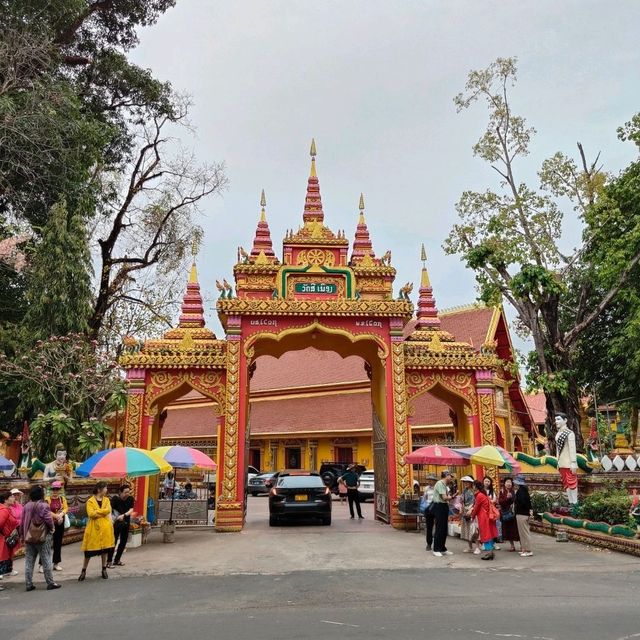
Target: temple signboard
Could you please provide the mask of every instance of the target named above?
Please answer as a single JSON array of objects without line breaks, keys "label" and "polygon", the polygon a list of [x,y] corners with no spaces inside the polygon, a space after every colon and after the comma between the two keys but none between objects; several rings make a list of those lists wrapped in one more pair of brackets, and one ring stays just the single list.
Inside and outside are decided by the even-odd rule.
[{"label": "temple signboard", "polygon": [[330,283],[295,283],[295,293],[322,294],[337,294],[337,285]]}]

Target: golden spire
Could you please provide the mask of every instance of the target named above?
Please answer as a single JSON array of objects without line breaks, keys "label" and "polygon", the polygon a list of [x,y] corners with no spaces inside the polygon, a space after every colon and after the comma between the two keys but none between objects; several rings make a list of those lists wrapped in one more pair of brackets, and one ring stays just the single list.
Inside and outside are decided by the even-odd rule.
[{"label": "golden spire", "polygon": [[424,244],[424,242],[421,247],[421,256],[420,258],[423,264],[422,268],[421,283],[421,287],[430,287],[430,281],[426,265],[427,256]]},{"label": "golden spire", "polygon": [[193,258],[192,265],[190,270],[189,281],[190,283],[194,283],[198,282],[197,272],[196,267],[195,259],[198,253],[201,240],[200,235],[196,234],[192,240],[192,244],[191,251]]},{"label": "golden spire", "polygon": [[315,139],[312,137],[311,145],[310,149],[311,163],[310,177],[316,178],[317,176],[315,162],[315,158],[317,154],[316,149]]},{"label": "golden spire", "polygon": [[360,214],[359,219],[359,224],[363,225],[365,224],[364,211],[365,207],[363,194],[361,192],[360,196],[359,205]]},{"label": "golden spire", "polygon": [[266,222],[266,215],[265,213],[266,201],[264,189],[262,189],[260,202],[261,210],[260,221],[262,222]]}]

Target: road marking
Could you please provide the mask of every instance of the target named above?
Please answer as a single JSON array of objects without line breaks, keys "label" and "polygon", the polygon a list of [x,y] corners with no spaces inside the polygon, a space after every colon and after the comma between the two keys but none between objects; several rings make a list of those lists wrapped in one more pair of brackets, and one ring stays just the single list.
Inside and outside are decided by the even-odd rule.
[{"label": "road marking", "polygon": [[55,614],[48,615],[46,619],[35,623],[29,626],[16,636],[12,640],[32,640],[37,637],[40,640],[47,640],[60,630],[65,627],[67,623],[77,618],[79,615],[71,614]]},{"label": "road marking", "polygon": [[359,628],[360,625],[357,625],[339,622],[335,621],[321,620],[320,622],[328,624],[330,624],[342,626],[347,626],[355,628]]}]

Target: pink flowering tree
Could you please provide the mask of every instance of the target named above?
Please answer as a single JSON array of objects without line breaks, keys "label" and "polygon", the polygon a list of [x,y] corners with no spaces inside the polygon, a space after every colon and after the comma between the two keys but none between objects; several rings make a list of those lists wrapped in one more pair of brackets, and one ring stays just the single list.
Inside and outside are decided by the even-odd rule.
[{"label": "pink flowering tree", "polygon": [[11,359],[0,353],[0,377],[17,379],[20,387],[21,404],[25,407],[35,407],[38,415],[31,425],[31,436],[35,451],[42,460],[51,456],[56,443],[61,442],[67,447],[68,455],[77,459],[85,457],[104,447],[111,430],[106,421],[107,416],[121,401],[124,385],[115,361],[99,349],[96,341],[92,341],[82,334],[70,334],[63,336],[53,336],[46,340],[38,341],[29,349]]}]

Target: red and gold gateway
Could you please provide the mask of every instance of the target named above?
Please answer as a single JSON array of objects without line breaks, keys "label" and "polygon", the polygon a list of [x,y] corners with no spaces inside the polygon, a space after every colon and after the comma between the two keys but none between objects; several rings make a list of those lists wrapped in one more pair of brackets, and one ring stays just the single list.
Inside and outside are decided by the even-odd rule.
[{"label": "red and gold gateway", "polygon": [[[206,327],[195,264],[191,271],[178,326],[158,340],[148,340],[141,346],[130,345],[120,362],[127,370],[128,402],[123,441],[130,446],[152,447],[159,443],[163,409],[192,390],[210,400],[218,412],[216,442],[218,467],[215,527],[222,531],[238,531],[244,526],[245,472],[250,445],[250,382],[258,359],[264,356],[279,358],[288,352],[314,349],[336,353],[343,358],[361,357],[371,388],[372,465],[376,471],[375,517],[399,527],[403,524],[398,512],[398,497],[411,491],[412,471],[403,458],[413,448],[408,409],[419,396],[428,392],[451,406],[456,440],[474,446],[496,442],[497,425],[506,403],[511,408],[521,409],[522,421],[513,413],[513,423],[520,428],[529,420],[517,381],[503,364],[510,358],[495,342],[484,343],[479,350],[442,329],[423,254],[423,264],[415,321],[409,282],[393,294],[395,273],[389,251],[377,258],[364,217],[364,199],[360,198],[357,229],[352,247],[342,231],[332,231],[325,223],[316,165],[316,148],[312,142],[311,162],[301,226],[286,233],[280,260],[274,252],[262,194],[260,216],[251,250],[238,249],[237,262],[233,269],[235,284],[215,282],[221,294],[216,306],[226,337],[221,341]],[[141,479],[137,492],[140,510],[145,505],[149,481]]]}]

